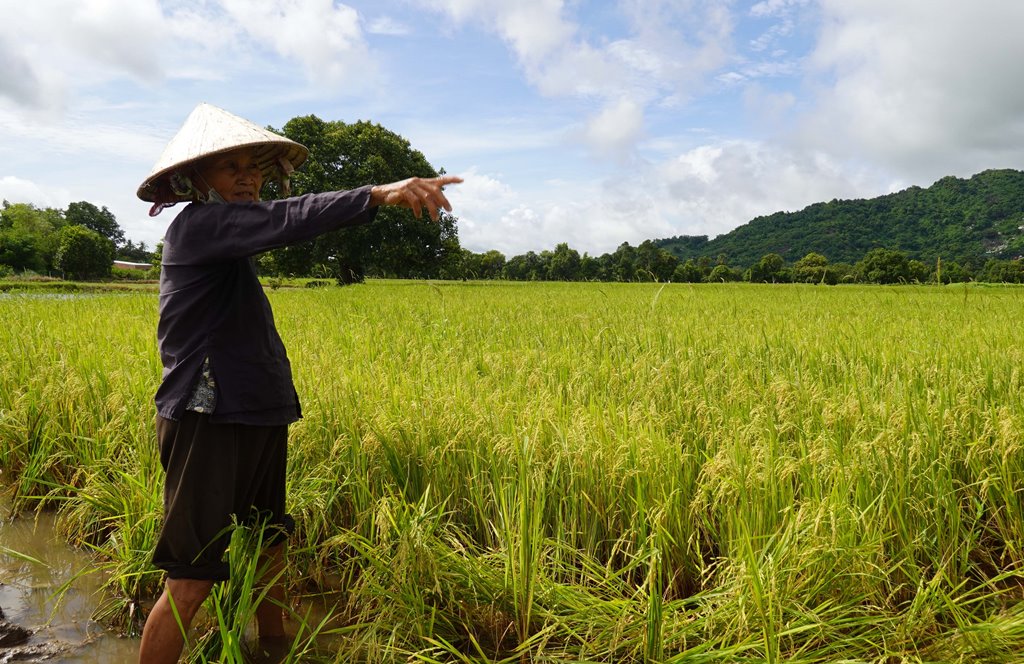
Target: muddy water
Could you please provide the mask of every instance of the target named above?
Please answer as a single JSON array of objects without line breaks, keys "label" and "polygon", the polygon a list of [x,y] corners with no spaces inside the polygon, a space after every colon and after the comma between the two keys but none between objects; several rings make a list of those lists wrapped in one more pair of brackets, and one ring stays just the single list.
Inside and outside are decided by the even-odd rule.
[{"label": "muddy water", "polygon": [[[114,664],[136,662],[139,640],[119,638],[89,618],[100,598],[98,587],[101,582],[98,574],[90,574],[74,582],[69,591],[59,603],[53,595],[64,583],[91,564],[91,556],[68,546],[54,534],[54,517],[48,513],[36,517],[33,513],[13,520],[9,518],[9,504],[0,500],[0,607],[7,621],[28,629],[33,633],[28,642],[15,648],[0,648],[0,664],[10,661],[38,661],[83,664]],[[7,550],[15,551],[39,562],[12,555]]]}]

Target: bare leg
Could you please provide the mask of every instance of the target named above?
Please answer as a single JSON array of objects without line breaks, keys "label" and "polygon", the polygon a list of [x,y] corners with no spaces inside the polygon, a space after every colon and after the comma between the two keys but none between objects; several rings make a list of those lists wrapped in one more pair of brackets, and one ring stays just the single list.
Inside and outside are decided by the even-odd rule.
[{"label": "bare leg", "polygon": [[157,601],[146,621],[141,640],[139,659],[140,664],[175,664],[179,660],[185,641],[184,636],[187,632],[195,615],[212,588],[213,581],[188,579],[168,579],[163,593]]},{"label": "bare leg", "polygon": [[263,571],[262,579],[272,583],[263,600],[257,607],[256,612],[259,639],[285,637],[285,632],[283,622],[283,607],[285,603],[285,595],[283,581],[279,576],[284,568],[284,543],[264,550],[260,557],[260,566]]}]

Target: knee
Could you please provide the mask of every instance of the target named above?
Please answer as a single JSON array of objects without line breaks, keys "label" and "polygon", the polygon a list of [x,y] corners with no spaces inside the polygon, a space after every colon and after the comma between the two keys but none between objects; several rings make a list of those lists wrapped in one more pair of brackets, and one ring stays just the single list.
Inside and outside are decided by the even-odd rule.
[{"label": "knee", "polygon": [[214,582],[208,580],[186,579],[167,579],[165,591],[174,606],[180,613],[190,616],[194,614],[202,604],[211,591]]}]

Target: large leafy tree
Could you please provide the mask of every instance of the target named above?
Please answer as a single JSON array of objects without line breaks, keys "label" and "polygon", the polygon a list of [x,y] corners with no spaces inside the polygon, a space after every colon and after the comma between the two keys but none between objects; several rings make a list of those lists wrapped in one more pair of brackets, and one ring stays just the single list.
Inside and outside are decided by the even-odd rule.
[{"label": "large leafy tree", "polygon": [[[360,281],[366,275],[405,277],[433,277],[439,275],[452,258],[460,255],[455,218],[444,213],[439,223],[434,223],[425,215],[419,220],[406,208],[382,207],[371,224],[334,231],[309,242],[276,250],[261,260],[261,267],[278,274],[332,276],[344,282]],[[439,174],[419,151],[413,149],[407,140],[377,124],[362,121],[350,124],[338,121],[325,121],[314,115],[292,118],[280,132],[310,148],[310,156],[303,168],[292,175],[292,193],[296,195],[353,188],[402,180],[411,177],[435,177]]]},{"label": "large leafy tree", "polygon": [[75,224],[63,227],[57,234],[59,241],[54,264],[68,279],[91,279],[105,277],[110,275],[115,252],[114,242],[87,227]]},{"label": "large leafy tree", "polygon": [[765,255],[755,264],[750,268],[749,281],[758,283],[763,282],[771,283],[787,281],[784,275],[784,259],[778,253],[770,253]]},{"label": "large leafy tree", "polygon": [[861,281],[872,283],[888,284],[904,282],[910,280],[909,262],[906,254],[900,251],[878,248],[870,251],[857,264],[856,268]]},{"label": "large leafy tree", "polygon": [[799,283],[828,283],[827,277],[829,264],[827,259],[824,255],[814,252],[810,252],[795,263],[792,270],[793,280]]},{"label": "large leafy tree", "polygon": [[46,272],[52,269],[54,257],[57,250],[57,231],[66,224],[63,211],[51,208],[39,209],[30,204],[3,202],[0,212],[0,264],[5,264],[18,271],[30,270],[38,272]]},{"label": "large leafy tree", "polygon": [[114,215],[106,206],[99,208],[95,205],[87,201],[71,202],[65,213],[65,218],[69,224],[80,225],[93,231],[110,240],[118,247],[125,244],[125,236]]},{"label": "large leafy tree", "polygon": [[576,250],[569,247],[567,243],[560,243],[556,247],[550,258],[548,266],[548,278],[552,280],[561,281],[573,281],[580,279],[580,258],[579,254]]}]

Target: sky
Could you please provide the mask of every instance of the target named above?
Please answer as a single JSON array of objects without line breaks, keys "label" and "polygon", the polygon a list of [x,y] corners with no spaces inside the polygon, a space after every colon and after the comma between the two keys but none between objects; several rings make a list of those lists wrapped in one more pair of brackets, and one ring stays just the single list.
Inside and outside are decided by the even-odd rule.
[{"label": "sky", "polygon": [[952,175],[966,177],[990,168],[1024,168],[1024,90],[1019,73],[1024,56],[1024,2],[1013,0],[314,0],[0,0],[0,200],[61,208],[81,199],[112,210],[129,239],[154,247],[179,207],[151,219],[134,193],[194,106],[206,101],[264,126],[280,127],[293,117],[312,114],[329,121],[373,121],[403,136],[436,168],[465,177],[465,183],[448,189],[463,246],[477,252],[496,249],[510,256],[567,244],[592,255],[613,251],[621,244],[680,235],[720,235],[761,215],[801,209],[814,202],[878,196]]}]

